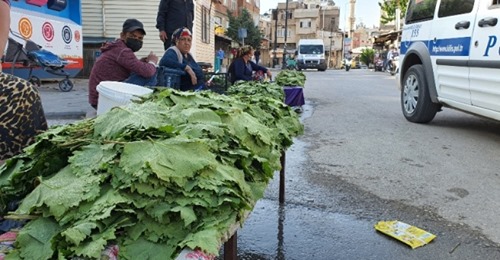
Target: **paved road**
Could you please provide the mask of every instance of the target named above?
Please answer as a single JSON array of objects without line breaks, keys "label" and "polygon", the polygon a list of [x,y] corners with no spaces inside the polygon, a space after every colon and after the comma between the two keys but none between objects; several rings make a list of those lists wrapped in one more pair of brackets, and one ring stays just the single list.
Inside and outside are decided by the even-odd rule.
[{"label": "paved road", "polygon": [[[446,109],[438,114],[432,124],[420,125],[407,122],[400,113],[399,96],[393,78],[386,74],[364,70],[308,72],[305,92],[307,105],[303,116],[306,132],[287,153],[287,203],[281,207],[277,203],[278,179],[270,186],[265,200],[261,200],[239,234],[240,257],[246,259],[500,259],[500,180],[498,172],[500,165],[500,123]],[[420,227],[437,235],[436,240],[427,246],[413,250],[374,231],[373,225],[381,220],[398,220]]]}]

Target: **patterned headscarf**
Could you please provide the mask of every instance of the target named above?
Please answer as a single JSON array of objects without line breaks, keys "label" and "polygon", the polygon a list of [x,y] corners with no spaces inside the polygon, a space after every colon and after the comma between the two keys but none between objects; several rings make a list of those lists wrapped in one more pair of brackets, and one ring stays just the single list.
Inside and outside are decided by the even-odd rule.
[{"label": "patterned headscarf", "polygon": [[171,38],[172,40],[172,45],[175,45],[176,42],[179,38],[188,36],[192,37],[192,35],[189,29],[185,27],[183,27],[176,29],[173,33]]}]

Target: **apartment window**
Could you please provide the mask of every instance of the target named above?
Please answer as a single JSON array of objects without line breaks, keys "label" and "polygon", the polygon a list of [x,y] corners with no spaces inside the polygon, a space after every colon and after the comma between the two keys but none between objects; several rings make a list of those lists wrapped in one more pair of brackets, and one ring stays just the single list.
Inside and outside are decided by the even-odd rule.
[{"label": "apartment window", "polygon": [[222,20],[222,18],[217,16],[216,16],[214,18],[214,22],[217,26],[218,25],[222,26],[223,25]]},{"label": "apartment window", "polygon": [[[285,20],[285,12],[284,10],[281,14],[281,19],[284,20]],[[292,12],[290,11],[288,11],[288,19],[292,19]]]},{"label": "apartment window", "polygon": [[283,28],[279,28],[277,31],[277,33],[278,37],[283,38],[284,36],[284,29]]},{"label": "apartment window", "polygon": [[[283,28],[279,28],[277,31],[278,37],[283,38],[285,37],[285,29]],[[287,30],[287,38],[290,38],[291,34],[292,36],[292,32],[289,28],[289,30]]]},{"label": "apartment window", "polygon": [[255,6],[258,8],[260,8],[260,0],[255,0]]},{"label": "apartment window", "polygon": [[210,43],[210,16],[209,9],[203,6],[202,8],[201,23],[202,21],[201,28],[201,36],[202,42],[206,43]]},{"label": "apartment window", "polygon": [[247,3],[250,3],[252,1],[250,0],[246,0]]},{"label": "apartment window", "polygon": [[231,5],[231,10],[236,10],[237,6],[237,4],[236,0],[232,0]]},{"label": "apartment window", "polygon": [[310,19],[304,19],[306,20],[301,20],[299,24],[300,28],[311,28],[312,24],[312,23]]}]

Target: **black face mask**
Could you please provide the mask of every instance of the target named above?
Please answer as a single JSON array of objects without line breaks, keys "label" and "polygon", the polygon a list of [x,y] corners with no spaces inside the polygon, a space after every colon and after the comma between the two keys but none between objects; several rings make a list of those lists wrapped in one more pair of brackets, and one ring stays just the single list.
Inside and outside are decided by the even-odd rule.
[{"label": "black face mask", "polygon": [[132,38],[127,38],[125,42],[126,46],[130,48],[133,52],[137,52],[138,51],[142,48],[143,42],[140,40]]}]

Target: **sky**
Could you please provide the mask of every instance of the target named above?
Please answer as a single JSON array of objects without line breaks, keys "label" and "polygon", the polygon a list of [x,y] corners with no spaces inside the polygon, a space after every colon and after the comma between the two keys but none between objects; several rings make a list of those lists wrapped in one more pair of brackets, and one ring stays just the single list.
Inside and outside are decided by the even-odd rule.
[{"label": "sky", "polygon": [[[380,10],[378,2],[382,0],[356,0],[355,17],[356,15],[356,24],[362,22],[370,28],[374,25],[378,27],[379,25]],[[335,4],[340,8],[340,23],[339,28],[344,29],[346,19],[346,15],[349,11],[349,0],[334,0]],[[269,9],[273,9],[277,7],[278,3],[285,3],[285,0],[260,0],[260,6],[261,14],[265,13],[269,11]],[[289,0],[289,4],[290,2],[293,0]]]}]

